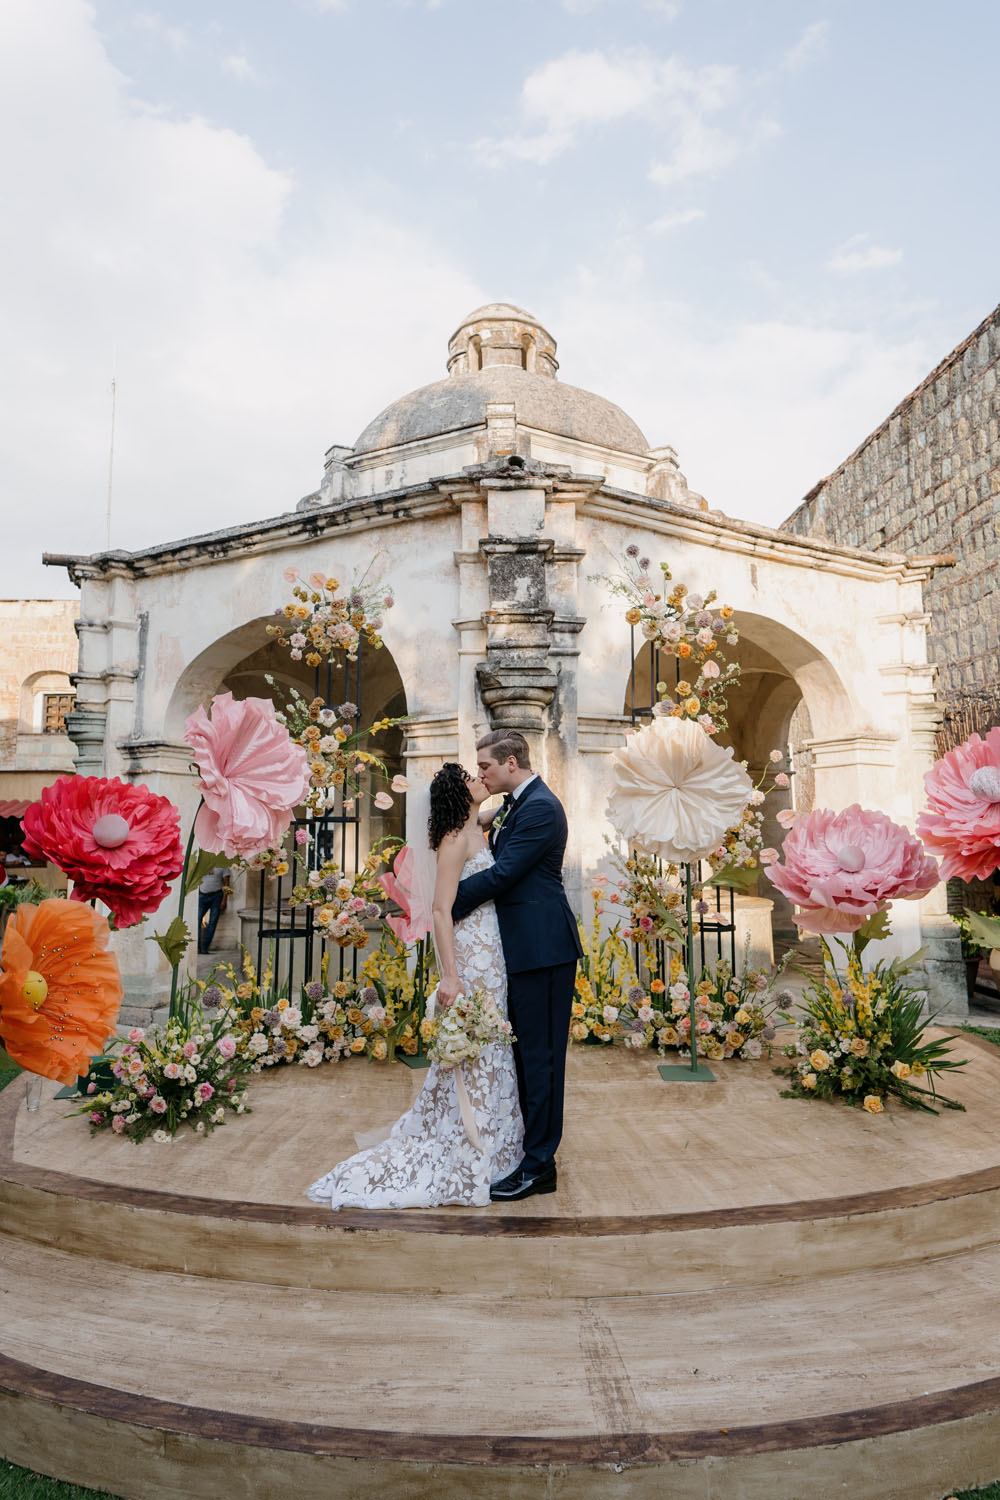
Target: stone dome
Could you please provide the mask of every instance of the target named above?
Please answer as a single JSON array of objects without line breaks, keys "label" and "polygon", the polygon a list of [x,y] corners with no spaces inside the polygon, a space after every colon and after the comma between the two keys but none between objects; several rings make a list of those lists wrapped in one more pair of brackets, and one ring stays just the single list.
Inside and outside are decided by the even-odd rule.
[{"label": "stone dome", "polygon": [[405,395],[385,409],[366,427],[353,446],[360,455],[485,424],[487,403],[513,403],[518,423],[552,434],[628,453],[645,455],[650,447],[643,433],[619,406],[597,395],[557,380],[556,341],[530,313],[511,304],[493,303],[475,310],[465,318],[449,341],[448,377]]}]

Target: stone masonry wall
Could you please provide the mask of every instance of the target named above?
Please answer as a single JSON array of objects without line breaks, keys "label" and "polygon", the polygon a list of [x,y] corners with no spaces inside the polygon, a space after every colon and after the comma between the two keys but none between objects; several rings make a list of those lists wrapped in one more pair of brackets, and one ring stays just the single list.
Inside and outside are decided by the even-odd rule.
[{"label": "stone masonry wall", "polygon": [[16,770],[17,739],[23,683],[38,673],[47,672],[71,674],[77,670],[77,639],[73,624],[79,613],[79,601],[74,600],[0,600],[0,771]]},{"label": "stone masonry wall", "polygon": [[928,645],[930,659],[939,666],[939,692],[948,703],[996,688],[1000,679],[1000,310],[1000,306],[920,384],[835,472],[816,486],[783,524],[783,529],[875,551],[891,550],[909,554],[956,553],[958,565],[938,569],[924,590],[924,602],[932,617]]}]

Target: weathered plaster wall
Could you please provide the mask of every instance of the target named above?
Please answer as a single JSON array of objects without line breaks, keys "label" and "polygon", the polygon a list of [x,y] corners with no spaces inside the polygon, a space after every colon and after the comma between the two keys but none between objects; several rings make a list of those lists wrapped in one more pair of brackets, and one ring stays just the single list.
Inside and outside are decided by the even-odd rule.
[{"label": "weathered plaster wall", "polygon": [[[77,637],[73,626],[80,610],[77,599],[25,599],[0,601],[0,773],[4,773],[0,783],[0,795],[18,796],[12,776],[40,773],[44,781],[73,768],[72,744],[65,735],[43,735],[38,720],[41,694],[71,692],[69,677],[77,667]],[[24,795],[35,795],[34,783]]]},{"label": "weathered plaster wall", "polygon": [[924,604],[930,615],[929,657],[939,668],[941,695],[949,700],[996,684],[1000,679],[1000,306],[892,412],[891,416],[830,476],[815,487],[784,525],[785,529],[875,551],[886,549],[912,554],[956,553],[957,566],[937,571],[925,588]]}]

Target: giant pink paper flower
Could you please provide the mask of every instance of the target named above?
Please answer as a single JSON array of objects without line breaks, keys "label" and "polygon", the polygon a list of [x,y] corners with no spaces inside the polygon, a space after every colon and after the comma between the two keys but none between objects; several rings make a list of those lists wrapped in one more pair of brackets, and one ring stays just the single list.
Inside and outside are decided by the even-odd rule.
[{"label": "giant pink paper flower", "polygon": [[431,929],[433,917],[432,892],[422,891],[417,877],[414,850],[409,846],[402,846],[394,861],[392,874],[387,873],[381,877],[380,882],[386,895],[400,906],[403,916],[388,916],[386,920],[401,941],[407,943],[424,938]]},{"label": "giant pink paper flower", "polygon": [[98,898],[112,910],[118,927],[134,925],[145,915],[156,911],[183,865],[178,811],[167,798],[152,793],[146,785],[124,783],[120,779],[74,776],[63,776],[42,791],[40,801],[29,806],[23,815],[24,849],[32,856],[52,861],[73,880],[72,898],[81,901]]},{"label": "giant pink paper flower", "polygon": [[770,865],[765,872],[771,882],[802,910],[793,917],[798,926],[817,933],[852,932],[890,900],[920,898],[936,886],[940,878],[936,861],[927,855],[918,838],[883,814],[855,804],[838,813],[825,809],[799,815],[782,844],[783,864]]},{"label": "giant pink paper flower", "polygon": [[1000,866],[1000,731],[1000,727],[989,730],[984,740],[975,732],[962,744],[948,752],[924,776],[929,805],[917,820],[917,830],[931,851],[942,859],[941,873],[944,880],[956,877],[964,881],[988,879]]},{"label": "giant pink paper flower", "polygon": [[201,707],[188,718],[183,736],[191,747],[202,777],[199,784],[205,800],[195,820],[195,836],[201,849],[230,857],[249,856],[278,845],[289,827],[294,808],[304,800],[310,784],[306,750],[293,742],[286,727],[278,720],[272,702],[253,697],[237,702],[229,692],[213,697],[210,716]]}]

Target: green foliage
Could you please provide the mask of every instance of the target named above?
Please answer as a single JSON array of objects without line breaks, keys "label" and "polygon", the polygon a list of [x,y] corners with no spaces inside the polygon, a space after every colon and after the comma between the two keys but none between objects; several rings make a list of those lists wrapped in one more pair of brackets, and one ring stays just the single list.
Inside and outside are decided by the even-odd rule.
[{"label": "green foliage", "polygon": [[756,889],[760,874],[760,866],[739,866],[730,863],[716,871],[711,878],[701,883],[705,886],[716,886],[735,889],[740,892],[745,893]]},{"label": "green foliage", "polygon": [[146,938],[146,940],[155,942],[164,954],[172,969],[177,969],[190,941],[190,932],[182,916],[176,916],[169,925],[165,933],[158,933]]},{"label": "green foliage", "polygon": [[[967,957],[977,957],[980,949],[989,950],[1000,947],[1000,917],[992,917],[987,914],[969,911],[964,914],[969,943],[973,950]],[[962,922],[958,923],[962,931]],[[963,942],[963,953],[966,948]]]},{"label": "green foliage", "polygon": [[189,860],[184,889],[185,895],[190,894],[199,886],[203,878],[215,868],[230,868],[236,861],[224,855],[199,850],[195,858]]},{"label": "green foliage", "polygon": [[13,910],[19,905],[25,903],[37,904],[43,900],[50,898],[54,893],[35,881],[29,881],[23,884],[17,884],[8,880],[0,889],[0,915]]},{"label": "green foliage", "polygon": [[108,1491],[97,1491],[39,1475],[2,1460],[0,1464],[0,1500],[119,1500]]},{"label": "green foliage", "polygon": [[865,919],[861,926],[854,935],[854,948],[859,955],[870,942],[884,940],[892,933],[887,909],[883,907]]},{"label": "green foliage", "polygon": [[[923,994],[906,986],[893,963],[877,963],[866,976],[862,969],[858,943],[844,949],[847,955],[846,974],[841,976],[829,945],[821,939],[825,962],[823,977],[812,981],[803,998],[804,1019],[799,1020],[799,1041],[784,1048],[785,1055],[797,1061],[779,1071],[792,1081],[786,1096],[836,1099],[877,1112],[888,1095],[896,1096],[906,1106],[938,1114],[937,1106],[958,1110],[964,1107],[936,1091],[936,1077],[943,1072],[964,1068],[966,1060],[950,1058],[948,1038],[927,1038],[922,1014]],[[927,1087],[916,1082],[925,1078]]]}]

